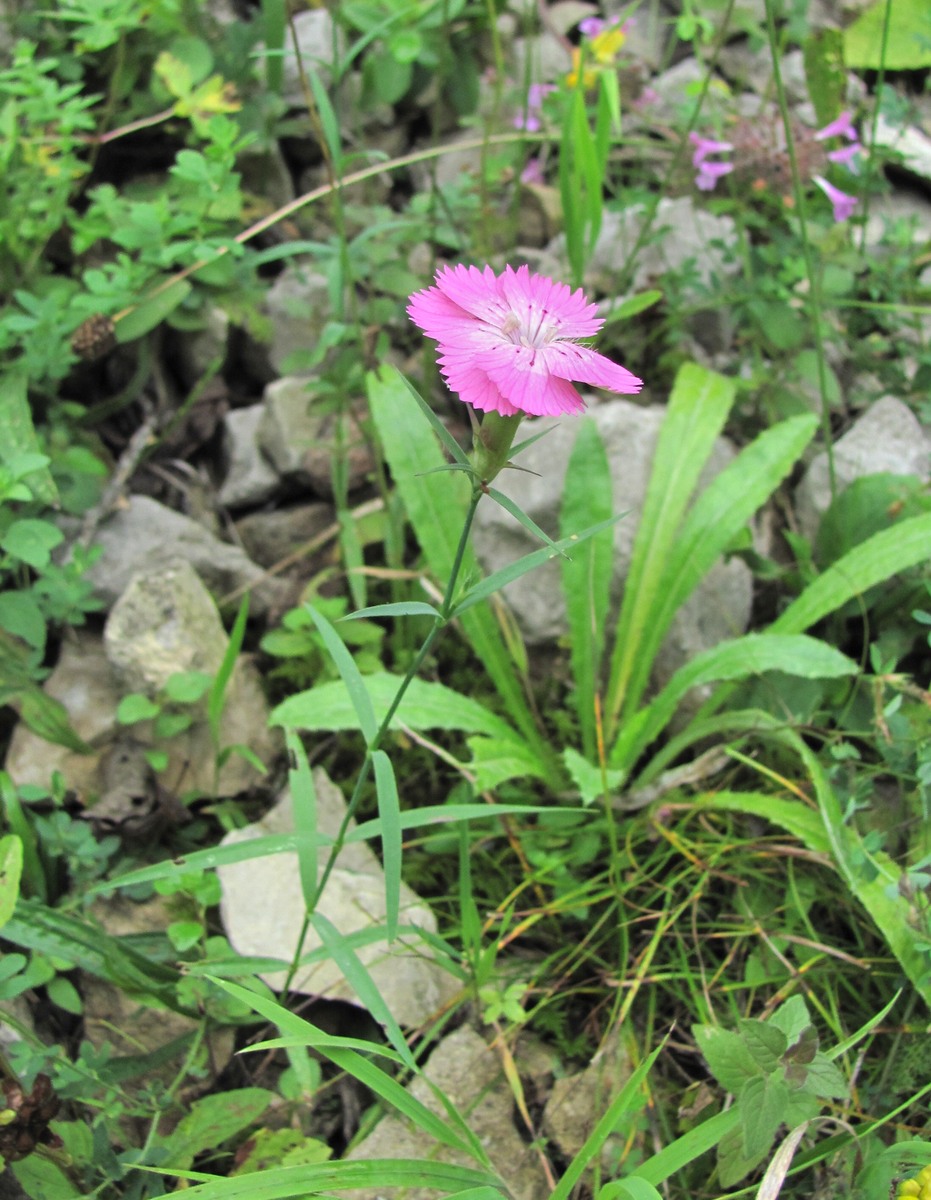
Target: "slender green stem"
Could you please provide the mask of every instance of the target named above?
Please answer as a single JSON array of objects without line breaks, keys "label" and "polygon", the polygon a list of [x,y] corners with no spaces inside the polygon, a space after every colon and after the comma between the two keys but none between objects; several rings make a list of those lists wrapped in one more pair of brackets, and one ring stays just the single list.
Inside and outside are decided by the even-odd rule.
[{"label": "slender green stem", "polygon": [[473,490],[438,617],[409,666],[375,734],[367,748],[344,816],[319,879],[311,902],[306,909],[297,943],[282,991],[286,996],[296,973],[314,912],[345,842],[348,831],[372,768],[373,756],[385,736],[409,686],[418,673],[442,630],[448,625],[457,594],[459,577],[477,506],[483,494],[481,486],[477,483]]},{"label": "slender green stem", "polygon": [[827,389],[827,367],[822,336],[821,315],[821,277],[815,265],[806,219],[805,194],[799,170],[790,112],[780,66],[780,49],[777,38],[772,0],[765,0],[767,28],[777,100],[784,129],[792,179],[793,192],[809,290],[809,308],[812,318],[812,330],[816,357],[821,408],[821,422],[828,468],[829,484],[832,499],[836,494],[837,485],[830,419],[830,408]]}]

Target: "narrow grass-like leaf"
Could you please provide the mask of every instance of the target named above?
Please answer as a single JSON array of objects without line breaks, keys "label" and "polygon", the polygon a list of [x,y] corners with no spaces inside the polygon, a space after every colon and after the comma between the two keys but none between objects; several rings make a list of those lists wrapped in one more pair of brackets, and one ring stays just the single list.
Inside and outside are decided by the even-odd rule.
[{"label": "narrow grass-like leaf", "polygon": [[670,549],[663,582],[639,647],[640,653],[631,673],[630,690],[632,695],[641,695],[648,681],[650,669],[676,614],[722,553],[789,472],[818,427],[818,418],[813,414],[805,414],[785,421],[766,431],[742,451],[702,492],[690,507]]},{"label": "narrow grass-like leaf", "polygon": [[608,1183],[597,1192],[597,1200],[663,1200],[662,1196],[653,1185],[641,1177],[635,1175]]},{"label": "narrow grass-like leaf", "polygon": [[379,1024],[383,1026],[389,1041],[410,1069],[415,1069],[415,1061],[399,1026],[369,972],[347,940],[324,914],[318,911],[312,914],[311,922],[332,959],[356,994],[362,1004]]},{"label": "narrow grass-like leaf", "polygon": [[769,627],[772,632],[789,633],[800,632],[843,605],[899,572],[928,561],[931,556],[931,512],[903,520],[892,527],[875,534],[852,549],[815,579],[802,593]]},{"label": "narrow grass-like leaf", "polygon": [[716,1147],[723,1138],[738,1126],[741,1116],[739,1108],[735,1106],[726,1111],[718,1113],[673,1141],[637,1167],[637,1176],[652,1184],[657,1185],[670,1178],[696,1159]]},{"label": "narrow grass-like leaf", "polygon": [[353,707],[358,725],[367,744],[372,744],[378,729],[371,701],[361,674],[350,652],[330,622],[309,604],[306,607],[318,629],[345,685],[346,691]]},{"label": "narrow grass-like leaf", "polygon": [[551,548],[556,550],[556,544],[542,528],[508,496],[493,488],[488,488],[488,495],[534,536]]},{"label": "narrow grass-like leaf", "polygon": [[[605,709],[609,739],[613,737],[620,719],[638,707],[652,663],[641,663],[641,648],[670,571],[670,553],[688,503],[733,403],[735,388],[733,381],[696,365],[688,363],[678,371],[658,442],[640,524],[637,532],[616,632]],[[641,681],[635,689],[630,686],[634,676]]]},{"label": "narrow grass-like leaf", "polygon": [[[410,521],[432,574],[443,582],[450,577],[471,488],[454,476],[424,476],[421,472],[444,464],[435,434],[435,421],[418,419],[425,404],[395,369],[386,367],[377,374],[372,373],[366,378],[370,410],[387,460]],[[491,613],[484,606],[463,614],[462,629],[500,695],[509,715],[539,756],[549,777],[558,778],[558,766],[547,742],[541,737],[521,687],[520,679]],[[468,547],[462,565],[465,576],[479,574],[474,554]],[[408,401],[410,393],[417,397],[418,407],[412,408]]]},{"label": "narrow grass-like leaf", "polygon": [[385,881],[387,941],[392,942],[396,937],[399,912],[402,863],[402,837],[399,799],[393,767],[387,754],[381,749],[374,751],[373,759],[381,832],[382,853]]},{"label": "narrow grass-like leaf", "polygon": [[478,602],[487,598],[518,578],[564,552],[580,545],[616,523],[624,514],[618,514],[587,529],[569,536],[522,557],[514,563],[486,577],[468,591],[455,607],[452,616],[457,617]]},{"label": "narrow grass-like leaf", "polygon": [[342,156],[342,151],[339,121],[320,73],[318,63],[305,63],[306,73],[318,114],[321,128],[329,151],[331,161],[338,172]]},{"label": "narrow grass-like leaf", "polygon": [[262,0],[262,32],[265,48],[265,75],[268,91],[273,95],[281,95],[283,81],[283,61],[285,38],[287,23],[287,12],[285,0]]},{"label": "narrow grass-like leaf", "polygon": [[6,941],[76,966],[100,979],[109,981],[131,995],[150,995],[176,1011],[184,1011],[178,1002],[176,989],[180,976],[177,970],[138,953],[119,938],[110,935],[78,917],[54,910],[39,902],[21,897],[11,918],[3,927],[3,937]]},{"label": "narrow grass-like leaf", "polygon": [[[432,1161],[432,1160],[399,1159],[343,1160],[331,1163],[265,1168],[258,1172],[221,1178],[195,1184],[184,1189],[185,1198],[191,1200],[304,1200],[310,1194],[316,1196],[335,1191],[359,1189],[374,1190],[380,1194],[383,1189],[399,1188],[404,1190],[421,1189],[434,1190],[441,1194],[480,1187],[495,1188],[495,1177],[487,1172]],[[201,1173],[175,1171],[168,1168],[135,1167],[159,1175],[175,1175],[184,1179],[204,1179]]]},{"label": "narrow grass-like leaf", "polygon": [[[572,673],[575,684],[575,703],[581,726],[585,756],[593,760],[596,753],[595,695],[601,671],[612,574],[613,536],[609,529],[595,535],[562,562],[562,583],[568,621]],[[581,423],[566,473],[560,519],[560,533],[564,538],[574,530],[599,524],[610,519],[613,507],[610,469],[603,441],[593,420],[587,419]]]},{"label": "narrow grass-like leaf", "polygon": [[343,621],[363,619],[374,617],[417,616],[431,616],[439,620],[441,615],[435,607],[425,602],[412,601],[388,603],[368,607],[348,614],[339,620]]},{"label": "narrow grass-like leaf", "polygon": [[679,669],[655,699],[621,731],[611,755],[611,765],[628,771],[642,752],[666,727],[682,698],[691,688],[725,680],[742,680],[773,670],[803,678],[832,678],[855,674],[859,668],[854,662],[828,644],[804,635],[765,634],[753,634],[721,643],[697,655]]},{"label": "narrow grass-like leaf", "polygon": [[600,1151],[606,1140],[624,1117],[635,1113],[645,1106],[647,1098],[641,1090],[641,1086],[665,1045],[665,1039],[635,1070],[599,1120],[579,1152],[575,1156],[550,1196],[549,1200],[567,1200],[591,1161]]},{"label": "narrow grass-like leaf", "polygon": [[233,672],[243,643],[249,611],[249,597],[248,593],[242,598],[221,663],[209,691],[207,704],[208,722],[214,746],[218,750],[220,746],[220,731],[226,690]]},{"label": "narrow grass-like leaf", "polygon": [[271,1049],[287,1049],[299,1046],[311,1046],[316,1050],[352,1050],[368,1055],[375,1055],[403,1067],[402,1061],[395,1051],[386,1046],[379,1046],[364,1039],[328,1035],[320,1031],[320,1035],[310,1042],[306,1035],[299,1036],[293,1034],[249,1043],[241,1049],[240,1053],[262,1053]]},{"label": "narrow grass-like leaf", "polygon": [[414,399],[435,433],[456,463],[469,471],[471,468],[468,456],[427,402],[405,376],[394,367],[384,366],[381,372],[382,381],[402,384]]},{"label": "narrow grass-like leaf", "polygon": [[[461,1117],[457,1121],[459,1131],[454,1131],[438,1116],[412,1095],[394,1078],[379,1067],[370,1059],[350,1049],[332,1046],[330,1036],[268,997],[227,981],[214,978],[215,983],[272,1023],[286,1036],[306,1037],[308,1045],[317,1048],[340,1068],[359,1081],[403,1117],[409,1120],[429,1137],[484,1163],[486,1159],[483,1151]],[[410,1058],[410,1051],[406,1050],[405,1061]]]},{"label": "narrow grass-like leaf", "polygon": [[289,775],[289,786],[292,798],[295,829],[295,841],[303,899],[306,907],[310,910],[317,901],[318,855],[317,820],[317,798],[313,777],[304,747],[297,733],[292,729],[285,729],[286,746],[290,764]]}]

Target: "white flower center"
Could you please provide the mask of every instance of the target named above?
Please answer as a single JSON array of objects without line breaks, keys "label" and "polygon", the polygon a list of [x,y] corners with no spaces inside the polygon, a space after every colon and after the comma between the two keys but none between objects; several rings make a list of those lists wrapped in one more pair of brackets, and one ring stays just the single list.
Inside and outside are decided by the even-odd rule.
[{"label": "white flower center", "polygon": [[558,335],[558,323],[547,321],[547,310],[537,311],[534,305],[522,316],[512,311],[508,312],[501,325],[501,331],[513,344],[526,347],[541,348],[552,342]]}]

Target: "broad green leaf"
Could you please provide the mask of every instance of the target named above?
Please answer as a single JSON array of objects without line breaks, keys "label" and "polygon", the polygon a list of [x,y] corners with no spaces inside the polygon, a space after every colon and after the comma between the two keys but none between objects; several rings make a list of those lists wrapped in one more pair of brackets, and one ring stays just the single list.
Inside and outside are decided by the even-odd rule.
[{"label": "broad green leaf", "polygon": [[223,1143],[257,1121],[276,1097],[275,1093],[255,1086],[225,1091],[196,1100],[174,1129],[166,1142],[167,1158],[163,1160],[163,1165],[185,1169],[189,1168],[198,1154],[206,1150],[214,1151]]},{"label": "broad green leaf", "polygon": [[402,863],[402,834],[400,818],[400,806],[396,781],[391,761],[385,752],[379,749],[373,753],[373,765],[375,777],[379,817],[382,829],[381,841],[385,882],[387,939],[390,943],[396,937],[400,902],[400,894]]},{"label": "broad green leaf", "polygon": [[811,413],[781,423],[761,434],[736,457],[701,493],[690,507],[670,549],[662,585],[641,645],[642,662],[634,667],[631,679],[631,691],[640,695],[649,675],[649,670],[678,611],[718,559],[793,467],[818,426],[818,419]]},{"label": "broad green leaf", "polygon": [[800,632],[875,585],[908,568],[927,562],[931,545],[931,512],[901,521],[893,527],[877,533],[851,550],[815,579],[802,593],[769,627],[769,632],[788,633]]},{"label": "broad green leaf", "polygon": [[[589,758],[595,758],[597,743],[595,696],[599,685],[604,650],[612,574],[613,532],[606,528],[562,560],[562,583],[568,622],[572,673],[575,683],[574,699],[582,731],[584,753]],[[560,534],[564,539],[574,531],[598,525],[610,519],[613,507],[610,470],[603,442],[594,421],[587,419],[581,423],[566,472],[560,516]]]},{"label": "broad green leaf", "polygon": [[115,322],[115,336],[118,343],[127,343],[141,337],[162,323],[188,296],[192,286],[187,279],[164,283],[157,287],[146,297]]},{"label": "broad green leaf", "polygon": [[779,1028],[764,1021],[748,1018],[743,1018],[737,1021],[737,1032],[755,1062],[766,1075],[778,1069],[781,1057],[787,1049],[788,1043],[785,1033]]},{"label": "broad green leaf", "polygon": [[762,1077],[762,1069],[751,1053],[742,1037],[736,1032],[712,1025],[696,1024],[691,1027],[698,1046],[715,1078],[727,1091],[737,1095],[749,1080]]},{"label": "broad green leaf", "polygon": [[47,625],[34,593],[30,591],[8,591],[0,593],[0,627],[10,634],[19,638],[35,650],[44,651],[47,634]]},{"label": "broad green leaf", "polygon": [[814,547],[814,558],[819,565],[826,565],[837,560],[876,533],[900,524],[901,520],[917,514],[909,509],[924,489],[922,481],[914,476],[902,476],[889,473],[876,473],[853,480],[836,497],[821,518]]},{"label": "broad green leaf", "polygon": [[476,792],[492,791],[508,780],[519,778],[534,778],[546,780],[545,769],[536,755],[516,734],[506,739],[477,735],[466,739],[472,756],[466,768],[473,774]]},{"label": "broad green leaf", "polygon": [[[717,1150],[719,1183],[725,1187],[729,1187],[741,1180],[761,1163],[766,1154],[765,1150],[755,1155],[747,1155],[744,1146],[743,1128],[742,1123],[726,1133],[719,1142]],[[739,1115],[739,1110],[735,1107],[735,1112]]]},{"label": "broad green leaf", "polygon": [[[931,9],[925,0],[879,0],[844,30],[844,56],[847,67],[859,70],[917,70],[931,65]],[[883,28],[886,18],[887,8],[889,16],[888,37],[883,56]]]},{"label": "broad green leaf", "polygon": [[789,1046],[796,1044],[805,1030],[812,1027],[807,1006],[802,996],[792,996],[774,1011],[768,1021],[768,1025],[782,1030]]},{"label": "broad green leaf", "polygon": [[79,754],[92,754],[92,748],[80,738],[71,725],[69,714],[62,703],[35,685],[26,683],[18,689],[18,704],[20,716],[27,727],[49,742],[63,746]]},{"label": "broad green leaf", "polygon": [[[445,584],[454,564],[460,533],[465,521],[471,484],[455,475],[422,473],[445,464],[430,423],[423,419],[419,405],[411,405],[411,389],[396,368],[387,367],[366,377],[371,414],[394,480],[432,575]],[[484,605],[463,613],[461,626],[473,649],[500,694],[508,714],[536,752],[549,777],[559,778],[554,756],[540,734],[523,693],[519,677],[491,612]],[[478,565],[469,546],[462,561],[465,578],[478,575]]]},{"label": "broad green leaf", "polygon": [[656,698],[638,716],[638,720],[622,730],[611,756],[612,766],[628,770],[646,747],[661,733],[673,716],[680,701],[691,688],[719,681],[747,679],[768,671],[778,671],[804,678],[834,678],[857,673],[858,667],[855,663],[830,645],[805,635],[764,634],[752,634],[722,643],[698,654],[677,672]]},{"label": "broad green leaf", "polygon": [[823,28],[814,31],[807,36],[803,44],[803,59],[809,96],[815,108],[816,125],[820,128],[837,117],[846,104],[847,74],[844,60],[843,35],[839,29]]},{"label": "broad green leaf", "polygon": [[745,1084],[738,1099],[743,1129],[743,1152],[749,1158],[766,1154],[770,1149],[777,1130],[784,1120],[789,1094],[788,1086],[779,1075],[769,1075],[750,1080]]},{"label": "broad green leaf", "polygon": [[8,554],[37,569],[41,569],[49,565],[51,558],[51,551],[65,539],[62,531],[48,521],[34,518],[21,518],[12,522],[0,539],[0,547]]},{"label": "broad green leaf", "polygon": [[587,807],[595,803],[604,793],[605,783],[610,791],[622,785],[623,779],[622,772],[608,769],[603,778],[601,769],[587,760],[570,746],[563,751],[564,764],[580,794],[583,804]]},{"label": "broad green leaf", "polygon": [[846,1099],[850,1094],[850,1087],[841,1070],[823,1054],[818,1053],[810,1064],[805,1068],[806,1072],[805,1090],[820,1098],[831,1099]]},{"label": "broad green leaf", "polygon": [[620,719],[637,709],[653,663],[643,661],[641,648],[648,634],[656,605],[660,602],[669,572],[670,554],[686,509],[705,464],[733,403],[735,388],[733,381],[693,364],[685,364],[678,373],[658,441],[641,520],[637,532],[617,626],[604,712],[608,737],[613,738]]},{"label": "broad green leaf", "polygon": [[[466,731],[519,742],[510,726],[479,703],[441,684],[414,678],[409,686],[391,722],[391,728],[397,729],[406,726],[415,730],[441,729]],[[299,729],[336,731],[358,728],[356,711],[345,684],[341,681],[332,681],[289,697],[272,711],[270,723]],[[375,673],[361,678],[373,715],[373,722],[381,722],[395,696],[402,677],[386,673]]]},{"label": "broad green leaf", "polygon": [[49,460],[41,453],[33,422],[28,396],[28,377],[24,371],[9,371],[0,375],[0,461],[10,468],[17,457],[23,455],[33,455],[37,465],[24,479],[33,496],[51,506],[58,506],[58,492],[47,466]]},{"label": "broad green leaf", "polygon": [[10,834],[0,838],[0,928],[5,925],[13,914],[18,899],[23,860],[23,842],[17,835]]}]

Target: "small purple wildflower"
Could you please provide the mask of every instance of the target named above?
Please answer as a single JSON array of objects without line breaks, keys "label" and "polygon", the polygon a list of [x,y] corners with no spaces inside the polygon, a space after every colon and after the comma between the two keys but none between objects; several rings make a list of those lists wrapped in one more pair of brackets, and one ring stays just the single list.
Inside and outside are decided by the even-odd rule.
[{"label": "small purple wildflower", "polygon": [[733,164],[719,161],[709,161],[709,155],[731,152],[734,148],[731,143],[704,137],[693,131],[688,136],[695,148],[692,158],[692,164],[697,168],[696,185],[701,191],[712,191],[716,185],[717,180],[733,170]]},{"label": "small purple wildflower", "polygon": [[514,118],[513,127],[529,132],[538,132],[541,127],[540,115],[542,111],[544,96],[557,89],[554,84],[530,84],[527,95],[525,109]]},{"label": "small purple wildflower", "polygon": [[539,157],[534,156],[527,159],[526,163],[521,173],[520,178],[521,182],[525,184],[536,185],[543,185],[545,182],[541,161]]},{"label": "small purple wildflower", "polygon": [[829,152],[827,156],[831,162],[838,163],[846,166],[854,172],[857,168],[856,157],[862,149],[860,142],[854,142],[849,145]]},{"label": "small purple wildflower", "polygon": [[858,142],[858,136],[852,124],[852,114],[849,110],[840,114],[836,119],[825,126],[814,134],[815,140],[822,141],[835,136],[841,136],[852,142]]},{"label": "small purple wildflower", "polygon": [[849,195],[834,186],[821,176],[815,175],[812,179],[821,189],[832,203],[835,222],[842,222],[850,217],[858,203],[857,198]]}]

